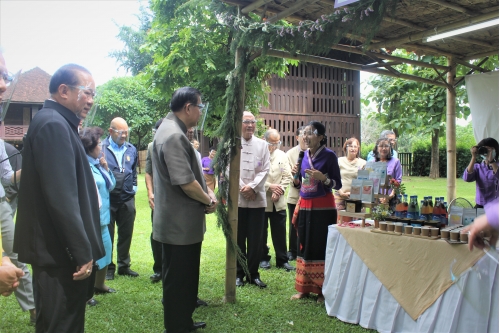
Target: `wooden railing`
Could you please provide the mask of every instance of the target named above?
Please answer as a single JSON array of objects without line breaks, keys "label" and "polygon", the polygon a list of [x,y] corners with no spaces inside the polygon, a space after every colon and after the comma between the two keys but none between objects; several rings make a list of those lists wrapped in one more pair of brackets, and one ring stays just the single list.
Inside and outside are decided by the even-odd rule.
[{"label": "wooden railing", "polygon": [[0,138],[6,140],[22,140],[23,136],[27,132],[29,125],[6,125],[2,124],[1,126],[0,124]]}]

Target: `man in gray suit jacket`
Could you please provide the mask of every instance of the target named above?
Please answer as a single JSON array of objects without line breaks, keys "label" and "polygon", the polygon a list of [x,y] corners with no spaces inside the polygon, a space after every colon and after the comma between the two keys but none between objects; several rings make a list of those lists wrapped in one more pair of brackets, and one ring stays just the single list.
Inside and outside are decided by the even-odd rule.
[{"label": "man in gray suit jacket", "polygon": [[163,244],[162,266],[163,272],[164,327],[168,333],[192,331],[207,326],[204,322],[193,322],[192,317],[196,304],[198,291],[201,247],[205,231],[205,214],[214,212],[217,205],[214,193],[206,186],[200,163],[193,147],[186,136],[187,129],[196,125],[204,106],[201,102],[201,93],[193,88],[185,87],[174,91],[170,105],[172,111],[166,117],[155,135],[152,154],[155,210],[153,217],[153,238]]}]

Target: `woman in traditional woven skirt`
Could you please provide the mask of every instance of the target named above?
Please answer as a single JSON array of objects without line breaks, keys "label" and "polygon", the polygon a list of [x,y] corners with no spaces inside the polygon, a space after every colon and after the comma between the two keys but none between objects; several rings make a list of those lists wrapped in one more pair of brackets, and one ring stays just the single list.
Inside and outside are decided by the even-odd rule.
[{"label": "woman in traditional woven skirt", "polygon": [[294,167],[292,172],[295,176],[293,182],[295,187],[300,189],[300,198],[297,204],[293,219],[293,223],[298,235],[299,245],[297,258],[295,287],[298,292],[290,298],[297,299],[308,297],[311,292],[318,295],[317,302],[325,302],[322,293],[322,287],[324,279],[324,266],[328,229],[329,225],[336,223],[337,217],[334,197],[332,193],[333,188],[337,190],[342,187],[340,171],[336,154],[325,146],[327,142],[325,134],[325,128],[321,123],[312,121],[304,130],[304,141],[308,148],[304,155],[301,164]]}]

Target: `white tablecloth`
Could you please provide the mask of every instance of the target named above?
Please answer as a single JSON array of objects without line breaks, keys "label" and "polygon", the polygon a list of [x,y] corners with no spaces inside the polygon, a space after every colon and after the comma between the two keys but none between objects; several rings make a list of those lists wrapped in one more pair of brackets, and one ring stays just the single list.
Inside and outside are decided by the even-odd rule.
[{"label": "white tablecloth", "polygon": [[[458,282],[451,287],[415,321],[410,317],[352,249],[333,224],[329,228],[325,267],[325,278],[323,289],[327,314],[349,323],[358,324],[365,328],[375,329],[381,332],[462,332],[466,333],[481,332],[499,332],[499,297],[498,264],[488,256],[481,258],[475,266],[464,273]],[[450,267],[442,267],[448,271]]]}]

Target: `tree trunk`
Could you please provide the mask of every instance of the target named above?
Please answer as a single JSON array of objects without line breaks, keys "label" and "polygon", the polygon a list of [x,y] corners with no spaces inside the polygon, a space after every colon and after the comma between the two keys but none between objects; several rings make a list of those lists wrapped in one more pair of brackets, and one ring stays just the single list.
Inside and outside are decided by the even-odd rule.
[{"label": "tree trunk", "polygon": [[439,136],[440,130],[438,129],[434,129],[432,133],[431,159],[430,173],[429,176],[432,180],[433,179],[439,178]]}]

